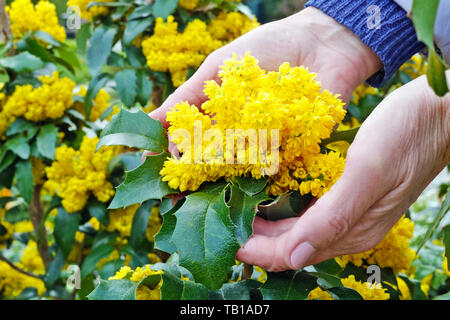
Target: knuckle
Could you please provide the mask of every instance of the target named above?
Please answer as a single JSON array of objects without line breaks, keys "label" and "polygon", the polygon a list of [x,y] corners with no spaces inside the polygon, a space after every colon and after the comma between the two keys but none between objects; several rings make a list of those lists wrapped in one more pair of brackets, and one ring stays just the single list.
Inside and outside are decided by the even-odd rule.
[{"label": "knuckle", "polygon": [[350,221],[347,215],[343,214],[342,215],[334,214],[329,217],[328,221],[327,221],[332,233],[332,235],[331,239],[335,239],[339,237],[348,232],[348,231],[350,227]]}]

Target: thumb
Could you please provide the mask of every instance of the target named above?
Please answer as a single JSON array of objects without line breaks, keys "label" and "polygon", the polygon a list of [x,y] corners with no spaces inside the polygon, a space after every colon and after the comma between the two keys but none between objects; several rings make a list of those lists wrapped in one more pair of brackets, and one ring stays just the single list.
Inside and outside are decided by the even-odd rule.
[{"label": "thumb", "polygon": [[183,102],[187,102],[200,107],[207,98],[202,91],[206,80],[217,80],[218,69],[220,63],[215,54],[213,53],[207,58],[193,76],[174,91],[164,102],[160,107],[150,113],[149,116],[156,120],[159,120],[166,129],[169,125],[166,119],[167,112],[177,104]]},{"label": "thumb", "polygon": [[376,157],[367,154],[362,157],[353,158],[349,155],[344,173],[334,186],[308,210],[300,218],[289,232],[286,239],[290,266],[296,269],[306,266],[310,262],[330,258],[323,259],[323,252],[328,250],[331,246],[347,233],[352,227],[385,192],[381,167],[381,163],[376,161]]}]

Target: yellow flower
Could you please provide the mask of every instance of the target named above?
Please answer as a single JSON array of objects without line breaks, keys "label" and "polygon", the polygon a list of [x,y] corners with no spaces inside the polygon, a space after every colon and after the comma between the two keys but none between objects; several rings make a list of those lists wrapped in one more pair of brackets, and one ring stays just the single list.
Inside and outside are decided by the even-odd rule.
[{"label": "yellow flower", "polygon": [[26,275],[17,271],[8,265],[6,262],[0,261],[0,291],[5,298],[13,298],[19,296],[24,289],[29,288],[36,288],[39,295],[42,295],[46,290],[44,283],[42,280],[32,277]]},{"label": "yellow flower", "polygon": [[66,33],[64,28],[59,24],[56,10],[56,6],[48,1],[39,1],[34,6],[31,0],[14,0],[9,8],[7,6],[7,13],[9,14],[11,26],[11,30],[16,40],[17,39],[21,39],[28,31],[42,31],[47,33],[57,40],[62,41],[66,41]]},{"label": "yellow flower", "polygon": [[146,231],[146,238],[151,242],[155,241],[154,240],[154,236],[157,234],[161,227],[161,220],[159,216],[159,211],[158,207],[153,207],[151,210],[151,214],[149,218],[148,225]]},{"label": "yellow flower", "polygon": [[362,296],[364,300],[388,300],[390,296],[383,287],[379,284],[370,284],[366,282],[356,281],[354,275],[350,275],[350,276],[341,280],[344,287],[350,288],[356,291]]},{"label": "yellow flower", "polygon": [[[90,116],[88,120],[93,122],[100,118],[104,112],[109,106],[110,96],[108,92],[104,89],[100,89],[96,96],[92,102],[92,107],[90,112]],[[85,111],[84,104],[80,103],[75,103],[74,108],[85,116]],[[78,96],[85,97],[87,92],[86,86],[81,86],[77,94]],[[112,106],[116,108],[116,106]]]},{"label": "yellow flower", "polygon": [[44,187],[50,194],[56,194],[62,199],[62,203],[66,211],[70,213],[78,211],[82,209],[91,195],[94,195],[100,202],[108,202],[114,194],[114,189],[111,183],[107,179],[107,166],[111,159],[120,152],[121,148],[113,147],[104,147],[95,153],[96,146],[98,142],[98,138],[89,138],[85,136],[78,151],[64,145],[56,149],[55,160],[50,167],[45,168],[48,180],[45,182]]},{"label": "yellow flower", "polygon": [[134,216],[136,212],[140,205],[136,204],[127,207],[123,209],[114,209],[109,212],[109,224],[106,230],[110,232],[117,231],[119,232],[121,237],[129,237],[131,233],[131,229]]},{"label": "yellow flower", "polygon": [[414,79],[426,73],[427,67],[427,63],[423,55],[419,54],[415,54],[415,55],[401,66],[400,69],[401,70],[405,72]]},{"label": "yellow flower", "polygon": [[308,300],[334,300],[330,293],[321,289],[322,288],[318,287],[314,289],[308,294]]},{"label": "yellow flower", "polygon": [[212,19],[209,26],[204,22],[198,19],[191,21],[182,32],[178,32],[178,24],[173,16],[169,16],[166,22],[161,18],[156,19],[153,35],[143,40],[142,45],[143,52],[147,59],[147,65],[152,70],[165,72],[167,71],[171,72],[173,85],[177,87],[186,81],[187,72],[190,67],[198,67],[209,54],[223,45],[249,31],[258,25],[257,21],[250,19],[242,13],[234,12],[228,13],[222,12],[216,19]]},{"label": "yellow flower", "polygon": [[[275,196],[289,191],[298,191],[302,194],[310,193],[317,198],[323,195],[337,180],[343,172],[345,161],[337,152],[321,153],[320,142],[329,137],[335,125],[341,122],[345,115],[344,104],[338,97],[326,90],[321,91],[321,86],[313,74],[303,67],[292,67],[287,63],[281,65],[278,72],[267,72],[258,66],[258,61],[248,53],[240,60],[235,56],[225,62],[220,72],[221,85],[213,81],[207,81],[204,91],[209,98],[201,107],[205,113],[201,113],[196,107],[185,102],[178,104],[167,113],[167,119],[170,124],[169,130],[172,140],[183,154],[179,159],[173,158],[167,159],[160,173],[172,189],[196,191],[203,182],[216,180],[222,177],[229,179],[238,176],[251,176],[258,179],[265,175],[270,176],[269,185],[269,193]],[[209,129],[219,133],[218,141],[222,144],[222,150],[216,151],[211,141],[202,138],[200,155],[211,156],[209,160],[195,163],[195,150],[194,139],[198,139],[198,135],[204,136]],[[266,146],[252,146],[248,143],[237,153],[236,140],[249,141],[250,137],[245,137],[245,130],[254,130],[254,141],[268,140]],[[236,129],[235,140],[230,139],[233,145],[227,145],[227,133],[228,129]],[[279,135],[280,146],[272,146],[272,131],[276,131]],[[176,134],[180,129],[190,134],[191,140],[184,141],[185,137]],[[272,165],[279,171],[275,174],[270,171]],[[254,161],[250,161],[250,154],[255,155]],[[260,131],[268,133],[265,138]],[[279,163],[275,162],[278,153]]]},{"label": "yellow flower", "polygon": [[398,277],[397,278],[398,289],[400,292],[400,299],[403,300],[411,300],[411,294],[409,290],[409,288],[405,281],[402,278]]},{"label": "yellow flower", "polygon": [[428,296],[428,294],[433,276],[435,274],[431,273],[426,276],[420,281],[420,285],[421,289],[424,293],[424,294]]},{"label": "yellow flower", "polygon": [[184,8],[188,10],[192,10],[196,8],[200,0],[179,0],[179,6]]},{"label": "yellow flower", "polygon": [[51,76],[40,76],[39,79],[43,85],[36,88],[29,85],[16,86],[14,91],[5,104],[1,113],[6,120],[11,123],[17,117],[23,117],[28,120],[38,122],[48,119],[56,119],[62,117],[66,109],[70,108],[72,104],[72,92],[76,84],[70,78],[60,78],[58,72],[54,72]]},{"label": "yellow flower", "polygon": [[374,88],[364,83],[358,86],[353,93],[352,100],[352,101],[354,104],[358,104],[361,98],[365,97],[367,95],[373,95],[377,93],[377,89]]},{"label": "yellow flower", "polygon": [[32,273],[39,275],[45,274],[45,269],[44,265],[37,248],[37,242],[30,240],[27,245],[22,254],[22,256],[18,265],[23,269]]},{"label": "yellow flower", "polygon": [[374,264],[376,264],[383,268],[388,267],[392,268],[395,273],[404,272],[408,271],[416,255],[414,250],[408,247],[412,238],[414,229],[414,224],[410,219],[403,216],[387,234],[379,244],[372,249],[362,253],[346,255],[335,259],[344,267],[349,262],[351,262],[357,266],[364,266]]},{"label": "yellow flower", "polygon": [[[128,279],[134,282],[140,282],[145,278],[152,275],[160,275],[164,272],[160,270],[156,271],[152,270],[150,264],[142,267],[138,267],[134,270],[127,266],[123,267],[113,276],[109,278],[109,280]],[[162,285],[162,279],[154,288],[150,288],[149,286],[142,284],[139,285],[136,291],[136,296],[137,300],[160,300],[160,289]]]},{"label": "yellow flower", "polygon": [[117,271],[115,275],[111,277],[109,277],[109,280],[128,279],[131,276],[134,271],[133,270],[133,269],[128,266],[124,266],[118,271]]},{"label": "yellow flower", "polygon": [[[90,0],[70,0],[66,3],[68,7],[74,6],[80,10],[80,17],[86,20],[91,21],[97,16],[104,16],[108,14],[109,12],[109,8],[105,6],[97,5],[95,5],[89,8],[90,9],[87,8],[90,2],[93,2]],[[100,0],[97,2],[113,2],[113,0]]]},{"label": "yellow flower", "polygon": [[444,261],[442,267],[444,271],[444,273],[448,276],[446,277],[450,277],[450,272],[448,266],[448,261],[446,256],[444,259]]}]

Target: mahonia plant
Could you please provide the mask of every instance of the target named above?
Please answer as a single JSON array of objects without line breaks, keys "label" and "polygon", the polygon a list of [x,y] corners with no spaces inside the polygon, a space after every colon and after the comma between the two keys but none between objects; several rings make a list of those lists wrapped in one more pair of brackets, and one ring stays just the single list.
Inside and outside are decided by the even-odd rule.
[{"label": "mahonia plant", "polygon": [[[449,291],[449,260],[443,252],[450,235],[449,226],[431,236],[425,231],[431,223],[418,217],[420,212],[430,209],[418,201],[376,247],[363,253],[339,257],[301,270],[273,273],[235,261],[235,253],[253,233],[252,224],[256,214],[268,219],[279,219],[293,215],[329,189],[342,173],[347,150],[359,127],[388,92],[427,72],[423,56],[415,56],[403,66],[385,87],[378,90],[362,83],[356,90],[346,112],[338,95],[325,90],[306,67],[282,64],[277,71],[262,70],[253,56],[230,57],[220,71],[221,84],[211,81],[205,84],[204,92],[209,99],[201,106],[204,113],[182,100],[168,113],[169,131],[146,114],[162,103],[168,95],[190,77],[210,53],[258,26],[259,22],[242,0],[206,0],[102,1],[68,0],[66,5],[83,18],[75,34],[70,26],[61,24],[71,16],[58,17],[55,4],[47,0],[9,0],[5,12],[9,20],[9,30],[0,30],[8,36],[0,42],[0,299],[135,299],[139,300],[180,299],[421,299],[441,297]],[[368,273],[371,264],[381,267],[382,283],[367,286]],[[256,161],[249,161],[255,150],[249,145],[240,150],[234,142],[267,141],[258,149]],[[180,154],[169,155],[168,133]],[[235,129],[233,140],[227,141],[227,129]],[[155,153],[142,160],[142,150],[150,150]],[[216,132],[218,137],[206,139],[207,133]],[[283,208],[286,216],[276,215]]]}]

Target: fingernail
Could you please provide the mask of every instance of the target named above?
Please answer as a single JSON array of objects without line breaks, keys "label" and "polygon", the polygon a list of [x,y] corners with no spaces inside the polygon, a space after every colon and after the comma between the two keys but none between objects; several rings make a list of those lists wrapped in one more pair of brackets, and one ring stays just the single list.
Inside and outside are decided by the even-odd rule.
[{"label": "fingernail", "polygon": [[315,250],[313,246],[311,246],[308,242],[304,242],[300,244],[293,250],[293,251],[291,255],[291,265],[296,269],[298,269],[305,266],[305,265]]}]

